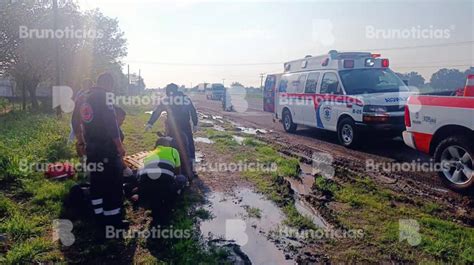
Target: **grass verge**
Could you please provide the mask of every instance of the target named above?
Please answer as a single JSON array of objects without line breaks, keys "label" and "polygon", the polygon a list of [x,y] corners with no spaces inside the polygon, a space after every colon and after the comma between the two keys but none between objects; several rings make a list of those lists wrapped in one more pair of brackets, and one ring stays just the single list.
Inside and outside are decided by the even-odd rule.
[{"label": "grass verge", "polygon": [[472,264],[474,260],[474,229],[446,220],[436,217],[433,213],[440,210],[440,206],[431,202],[413,201],[388,189],[380,187],[369,178],[361,177],[354,178],[352,182],[338,184],[319,176],[315,183],[315,189],[333,198],[332,202],[339,204],[338,211],[332,211],[336,219],[343,227],[350,229],[363,229],[365,236],[363,240],[355,241],[342,251],[335,246],[333,251],[337,251],[337,259],[341,261],[351,260],[357,262],[371,262],[383,260],[397,260],[401,262],[442,262],[464,264]]},{"label": "grass verge", "polygon": [[[63,205],[63,201],[70,188],[77,180],[58,182],[49,181],[43,175],[44,163],[66,161],[74,164],[78,162],[72,145],[66,145],[69,134],[69,116],[58,119],[52,115],[18,112],[11,112],[0,117],[0,198],[0,264],[46,263],[91,263],[98,264],[112,261],[118,264],[145,263],[150,264],[225,264],[226,253],[220,249],[203,245],[194,222],[204,214],[193,212],[194,205],[200,201],[199,195],[192,192],[186,194],[175,210],[171,224],[176,228],[190,231],[190,238],[177,240],[158,240],[130,239],[114,242],[97,242],[89,221],[81,219],[71,219],[74,226],[72,232],[75,236],[75,242],[71,247],[64,246],[58,241],[53,241],[53,220],[68,218],[68,214]],[[157,136],[153,133],[144,133],[143,128],[150,115],[144,112],[152,107],[126,108],[127,118],[122,128],[126,136],[125,144],[128,154],[152,149]],[[143,212],[134,212],[129,205],[126,210],[133,224],[138,224],[149,217],[143,217]],[[154,130],[163,131],[163,123],[158,122]],[[148,229],[145,225],[139,229]]]}]

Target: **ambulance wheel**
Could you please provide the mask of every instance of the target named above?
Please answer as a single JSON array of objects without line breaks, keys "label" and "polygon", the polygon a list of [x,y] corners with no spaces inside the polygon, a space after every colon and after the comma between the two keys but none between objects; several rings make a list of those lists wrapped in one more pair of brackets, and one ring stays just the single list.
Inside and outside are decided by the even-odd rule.
[{"label": "ambulance wheel", "polygon": [[456,136],[450,137],[440,142],[435,151],[434,157],[437,164],[441,166],[441,170],[437,173],[446,186],[455,191],[462,193],[467,193],[474,188],[474,144],[465,136],[460,135]]},{"label": "ambulance wheel", "polygon": [[340,144],[346,147],[350,148],[354,148],[358,146],[359,142],[359,134],[355,125],[355,123],[351,118],[347,117],[345,118],[344,118],[339,122],[337,131],[338,137]]},{"label": "ambulance wheel", "polygon": [[283,112],[282,119],[284,130],[289,133],[292,133],[296,131],[297,125],[298,124],[293,123],[292,117],[290,111],[287,109],[286,108]]}]

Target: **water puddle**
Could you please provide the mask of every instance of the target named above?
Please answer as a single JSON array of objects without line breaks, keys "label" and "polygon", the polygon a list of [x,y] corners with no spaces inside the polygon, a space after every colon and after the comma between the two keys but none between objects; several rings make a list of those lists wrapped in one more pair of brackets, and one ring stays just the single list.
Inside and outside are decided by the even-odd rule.
[{"label": "water puddle", "polygon": [[300,163],[300,167],[301,171],[298,178],[293,178],[289,177],[285,178],[290,184],[291,188],[294,192],[295,207],[300,214],[307,217],[311,219],[314,225],[321,228],[327,228],[328,224],[322,217],[316,209],[309,203],[305,200],[304,196],[309,195],[311,192],[315,179],[312,170],[312,166],[304,163]]},{"label": "water puddle", "polygon": [[242,133],[254,135],[259,134],[264,134],[268,133],[268,131],[264,129],[257,129],[245,127],[238,127],[236,128],[242,132]]},{"label": "water puddle", "polygon": [[212,124],[213,126],[214,122],[210,120],[201,120],[198,122],[206,124]]},{"label": "water puddle", "polygon": [[219,125],[214,125],[213,128],[214,129],[217,131],[223,132],[224,130],[225,132],[225,128]]},{"label": "water puddle", "polygon": [[217,192],[210,193],[207,198],[210,203],[204,207],[212,213],[213,219],[202,221],[200,227],[202,235],[208,240],[212,240],[218,238],[239,244],[241,249],[253,264],[294,264],[295,262],[288,259],[289,257],[273,243],[267,238],[266,234],[276,230],[283,223],[284,215],[281,211],[275,204],[249,189],[244,188],[233,192],[232,194]]},{"label": "water puddle", "polygon": [[240,124],[230,120],[229,123],[234,127],[241,127],[241,125]]},{"label": "water puddle", "polygon": [[209,115],[204,114],[198,111],[197,113],[199,118],[199,120],[204,119],[208,119],[209,117]]},{"label": "water puddle", "polygon": [[299,175],[299,178],[288,178],[289,183],[290,182],[292,189],[296,192],[301,195],[306,195],[310,194],[313,185],[315,181],[314,175],[313,174],[313,170],[311,166],[305,163],[300,163],[300,167],[301,171]]},{"label": "water puddle", "polygon": [[234,135],[232,136],[235,141],[240,145],[243,145],[243,143],[245,139],[244,137]]},{"label": "water puddle", "polygon": [[209,144],[213,144],[214,142],[208,138],[204,137],[195,137],[194,140],[196,142],[204,143]]},{"label": "water puddle", "polygon": [[196,163],[200,163],[202,162],[204,158],[204,154],[200,151],[196,151],[198,152],[195,152],[195,161]]},{"label": "water puddle", "polygon": [[435,191],[441,192],[444,193],[448,193],[449,191],[450,190],[440,188],[432,187],[431,189]]},{"label": "water puddle", "polygon": [[212,115],[212,119],[215,120],[221,120],[224,118],[222,116],[214,115]]}]

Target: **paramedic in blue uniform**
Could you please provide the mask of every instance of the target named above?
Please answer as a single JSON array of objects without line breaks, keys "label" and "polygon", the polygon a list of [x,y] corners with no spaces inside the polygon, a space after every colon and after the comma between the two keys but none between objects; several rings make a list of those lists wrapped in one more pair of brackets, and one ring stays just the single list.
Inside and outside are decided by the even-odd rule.
[{"label": "paramedic in blue uniform", "polygon": [[90,172],[91,192],[91,202],[94,213],[99,225],[103,227],[111,225],[117,228],[126,228],[128,223],[122,220],[123,197],[122,180],[122,158],[125,154],[113,104],[107,101],[107,93],[111,93],[114,84],[112,76],[108,73],[104,73],[99,76],[97,82],[97,86],[90,89],[79,109],[80,113],[85,143],[85,149],[88,165],[93,163],[97,170]]},{"label": "paramedic in blue uniform", "polygon": [[196,130],[198,123],[198,119],[196,110],[190,98],[178,90],[178,85],[171,83],[166,86],[166,96],[156,107],[146,125],[147,130],[151,129],[153,125],[165,110],[167,113],[167,118],[165,126],[167,132],[177,143],[183,166],[183,171],[190,180],[194,175],[192,168],[192,164],[195,159],[195,148],[193,136],[193,129],[191,125],[191,120]]}]

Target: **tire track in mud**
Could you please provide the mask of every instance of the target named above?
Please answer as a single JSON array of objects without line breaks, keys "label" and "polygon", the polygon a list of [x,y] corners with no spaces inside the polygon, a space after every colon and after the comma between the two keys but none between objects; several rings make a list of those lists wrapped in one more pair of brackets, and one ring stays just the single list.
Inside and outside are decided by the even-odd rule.
[{"label": "tire track in mud", "polygon": [[[474,225],[474,216],[470,211],[474,206],[474,201],[472,197],[460,195],[450,191],[444,192],[443,190],[435,189],[427,183],[418,181],[410,174],[406,172],[388,174],[384,172],[375,172],[367,171],[365,165],[364,161],[357,159],[349,159],[344,157],[336,156],[332,165],[336,168],[336,180],[353,179],[358,176],[366,176],[371,178],[378,184],[388,188],[396,192],[410,196],[415,196],[421,200],[428,200],[435,201],[443,205],[449,210],[449,214],[442,214],[446,217],[453,217],[465,224],[470,226]],[[281,153],[298,157],[307,164],[312,164],[312,157],[307,153],[320,152],[324,152],[325,150],[300,145],[292,146],[280,141],[275,141],[266,135],[260,135],[258,138],[268,143],[278,145]]]},{"label": "tire track in mud", "polygon": [[[474,198],[472,196],[461,195],[448,190],[442,185],[435,173],[421,172],[398,172],[394,173],[367,171],[366,162],[370,158],[376,163],[395,163],[399,161],[392,159],[345,148],[316,139],[307,139],[303,136],[283,133],[275,129],[275,125],[270,127],[265,123],[257,122],[260,117],[256,116],[235,115],[235,113],[227,113],[222,111],[217,107],[210,104],[199,104],[198,109],[202,112],[213,115],[219,115],[235,123],[246,126],[270,130],[270,133],[256,135],[257,138],[271,145],[275,145],[281,153],[299,158],[303,163],[312,164],[312,155],[316,152],[329,153],[334,159],[332,165],[338,173],[335,179],[337,181],[346,181],[357,176],[367,176],[374,180],[377,184],[390,189],[398,193],[406,195],[409,199],[414,201],[415,198],[421,201],[428,201],[435,202],[443,206],[447,212],[440,213],[442,218],[453,219],[470,226],[474,226],[474,214],[471,210],[474,206]],[[341,176],[341,172],[345,172],[346,176]],[[411,195],[414,199],[410,199]],[[326,218],[329,216],[322,216]]]}]

